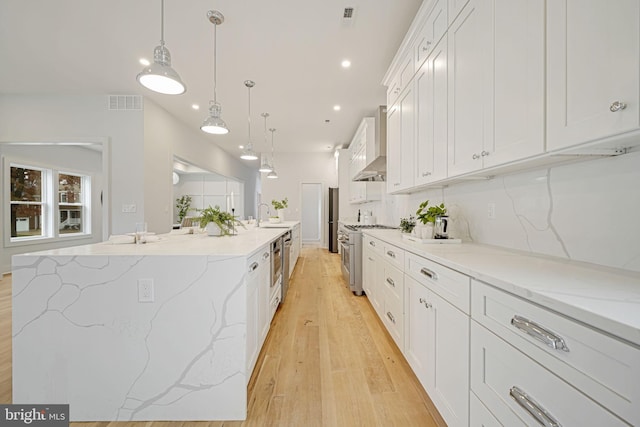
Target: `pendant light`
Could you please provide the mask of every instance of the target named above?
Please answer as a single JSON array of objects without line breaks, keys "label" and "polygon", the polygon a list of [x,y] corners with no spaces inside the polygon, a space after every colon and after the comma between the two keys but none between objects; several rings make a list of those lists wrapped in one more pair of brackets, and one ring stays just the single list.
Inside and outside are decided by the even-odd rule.
[{"label": "pendant light", "polygon": [[272,179],[277,179],[278,177],[277,173],[275,169],[274,154],[274,143],[273,141],[274,137],[273,135],[276,130],[275,128],[270,128],[269,130],[271,133],[271,143],[272,147],[271,148],[272,160],[271,158],[272,171],[268,173],[267,178]]},{"label": "pendant light", "polygon": [[[268,159],[268,155],[264,157],[262,163],[259,169],[260,172],[265,173],[272,172],[273,169],[271,165],[269,164]],[[261,113],[261,115],[264,119],[264,132],[265,146],[267,143],[267,117],[269,117],[269,113]]]},{"label": "pendant light", "polygon": [[161,34],[160,45],[154,48],[154,63],[147,66],[137,75],[137,81],[147,88],[155,92],[172,95],[183,94],[186,90],[186,86],[182,81],[179,75],[171,66],[171,56],[169,50],[165,47],[164,38],[164,0],[161,0]]},{"label": "pendant light", "polygon": [[221,105],[217,101],[217,95],[216,91],[217,85],[217,76],[216,59],[217,51],[216,47],[217,35],[217,26],[224,22],[224,16],[219,11],[211,10],[207,14],[208,19],[214,26],[214,34],[213,77],[213,100],[210,101],[209,106],[209,117],[202,123],[201,130],[207,133],[214,134],[227,134],[229,131],[224,121],[221,117]]},{"label": "pendant light", "polygon": [[251,95],[250,97],[251,88],[255,86],[255,82],[247,79],[244,83],[248,90],[248,142],[241,156],[241,159],[246,160],[256,160],[259,158],[253,150],[253,145],[251,139],[251,119],[250,121],[251,113]]}]

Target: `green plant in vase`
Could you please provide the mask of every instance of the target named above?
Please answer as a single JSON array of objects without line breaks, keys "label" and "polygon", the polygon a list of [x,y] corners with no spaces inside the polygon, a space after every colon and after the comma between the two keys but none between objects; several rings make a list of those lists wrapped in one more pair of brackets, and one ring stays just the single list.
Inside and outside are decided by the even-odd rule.
[{"label": "green plant in vase", "polygon": [[407,218],[401,218],[400,222],[400,226],[401,232],[406,233],[410,233],[412,232],[416,225],[416,221],[415,216],[411,215]]},{"label": "green plant in vase", "polygon": [[284,209],[289,207],[288,206],[288,198],[285,197],[284,199],[280,201],[273,199],[271,202],[272,205],[277,212],[277,216],[276,217],[272,216],[274,218],[279,217],[280,221],[284,221]]},{"label": "green plant in vase", "polygon": [[210,235],[230,235],[233,229],[234,225],[238,225],[244,228],[244,224],[233,216],[230,212],[220,211],[220,207],[216,205],[215,207],[208,207],[199,211],[199,222],[201,228],[205,228],[208,224],[213,223],[218,227],[220,231],[219,233],[208,231]]},{"label": "green plant in vase", "polygon": [[178,210],[178,215],[180,224],[186,216],[191,209],[192,211],[191,204],[192,200],[191,196],[187,195],[183,195],[182,197],[176,199],[176,207]]},{"label": "green plant in vase", "polygon": [[426,225],[429,223],[435,223],[436,217],[446,215],[447,211],[443,202],[440,205],[428,206],[430,200],[426,200],[426,201],[420,204],[418,209],[416,212],[417,217],[422,223]]}]

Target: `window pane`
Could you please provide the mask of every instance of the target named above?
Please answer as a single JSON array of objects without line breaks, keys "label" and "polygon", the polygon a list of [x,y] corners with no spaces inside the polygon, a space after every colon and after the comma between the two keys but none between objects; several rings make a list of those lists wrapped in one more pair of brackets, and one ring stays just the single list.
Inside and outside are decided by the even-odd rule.
[{"label": "window pane", "polygon": [[58,199],[60,203],[82,203],[82,177],[73,175],[64,174],[60,173],[59,176],[59,199]]},{"label": "window pane", "polygon": [[59,229],[59,233],[62,234],[80,233],[83,231],[82,222],[82,206],[73,206],[60,204],[59,207],[60,218]]},{"label": "window pane", "polygon": [[11,204],[11,237],[27,237],[42,236],[42,214],[40,205],[31,205]]},{"label": "window pane", "polygon": [[11,166],[11,201],[19,201],[42,202],[42,172],[38,170]]}]

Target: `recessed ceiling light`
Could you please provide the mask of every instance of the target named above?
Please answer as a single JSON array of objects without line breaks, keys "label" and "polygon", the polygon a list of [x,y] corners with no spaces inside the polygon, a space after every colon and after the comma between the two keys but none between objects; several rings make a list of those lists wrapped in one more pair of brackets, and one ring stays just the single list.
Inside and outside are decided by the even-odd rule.
[{"label": "recessed ceiling light", "polygon": [[150,61],[148,59],[144,58],[140,58],[139,61],[140,64],[144,66],[148,66],[150,65]]},{"label": "recessed ceiling light", "polygon": [[333,107],[334,111],[340,111],[341,109],[340,105],[336,105]]},{"label": "recessed ceiling light", "polygon": [[200,108],[198,104],[192,104],[192,109],[196,110],[200,110],[198,109]]},{"label": "recessed ceiling light", "polygon": [[341,66],[344,68],[350,68],[351,65],[351,61],[346,59],[341,62]]},{"label": "recessed ceiling light", "polygon": [[244,149],[244,145],[239,145],[239,149]]}]

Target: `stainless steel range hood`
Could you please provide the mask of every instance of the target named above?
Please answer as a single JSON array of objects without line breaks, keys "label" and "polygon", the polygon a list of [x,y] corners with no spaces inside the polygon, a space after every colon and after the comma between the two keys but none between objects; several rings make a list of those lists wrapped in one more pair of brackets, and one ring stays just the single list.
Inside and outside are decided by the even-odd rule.
[{"label": "stainless steel range hood", "polygon": [[373,147],[366,147],[366,158],[367,163],[364,169],[353,178],[353,181],[384,181],[386,176],[387,131],[387,106],[380,106],[376,109],[375,118],[375,135]]}]

